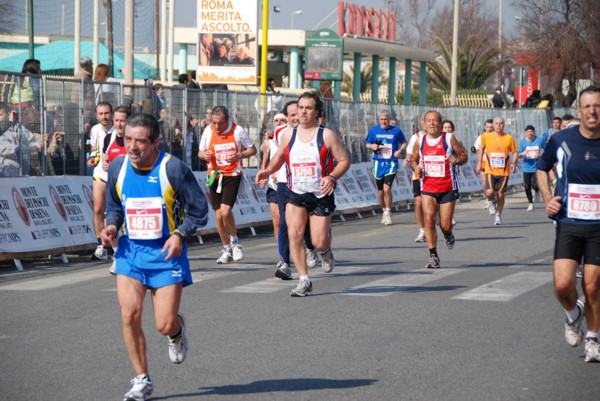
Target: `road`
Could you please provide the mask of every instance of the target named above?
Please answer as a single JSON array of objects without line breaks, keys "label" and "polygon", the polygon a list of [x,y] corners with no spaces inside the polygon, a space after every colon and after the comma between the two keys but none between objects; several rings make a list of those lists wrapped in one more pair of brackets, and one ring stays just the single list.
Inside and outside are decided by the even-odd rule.
[{"label": "road", "polygon": [[[424,269],[428,257],[426,245],[413,243],[417,232],[412,213],[394,212],[392,226],[379,225],[380,216],[349,217],[345,223],[337,219],[333,229],[336,270],[328,275],[317,269],[311,272],[315,295],[307,298],[290,298],[289,293],[296,283],[273,278],[276,248],[269,229],[253,237],[245,230],[242,242],[246,256],[243,264],[215,265],[220,246],[214,241],[189,247],[196,284],[185,289],[182,307],[188,321],[189,357],[182,365],[172,365],[168,358],[166,340],[154,330],[149,296],[146,303],[144,326],[146,332],[151,377],[156,385],[153,400],[296,400],[597,400],[598,364],[583,363],[582,348],[569,348],[563,340],[563,313],[552,292],[551,262],[554,230],[541,205],[528,214],[523,193],[509,195],[503,226],[494,226],[480,199],[461,202],[457,209],[456,247],[448,251],[439,239],[438,247],[443,269],[432,271]],[[6,267],[0,270],[0,300],[2,307],[0,331],[0,392],[2,400],[121,400],[134,374],[123,346],[114,278],[108,274],[108,264],[78,262],[66,267],[46,262],[42,267],[26,266],[26,274]]]}]

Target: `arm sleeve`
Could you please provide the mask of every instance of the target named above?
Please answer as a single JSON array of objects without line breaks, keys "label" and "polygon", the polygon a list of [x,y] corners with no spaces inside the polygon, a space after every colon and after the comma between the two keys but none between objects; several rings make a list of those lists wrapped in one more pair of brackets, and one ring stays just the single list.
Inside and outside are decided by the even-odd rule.
[{"label": "arm sleeve", "polygon": [[105,206],[105,212],[107,225],[115,225],[119,230],[124,221],[122,206],[117,192],[116,185],[118,175],[125,158],[123,157],[118,157],[109,165],[108,176],[105,198],[106,205]]},{"label": "arm sleeve", "polygon": [[172,158],[167,165],[167,175],[179,201],[183,204],[184,212],[184,221],[175,229],[186,237],[194,235],[198,227],[205,226],[208,220],[208,203],[202,191],[196,178],[188,167],[184,163],[177,159]]}]

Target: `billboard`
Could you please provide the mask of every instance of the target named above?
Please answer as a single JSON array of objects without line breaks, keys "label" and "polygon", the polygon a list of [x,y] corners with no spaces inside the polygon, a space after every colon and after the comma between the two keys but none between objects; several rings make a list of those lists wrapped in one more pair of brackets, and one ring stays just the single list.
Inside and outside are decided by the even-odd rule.
[{"label": "billboard", "polygon": [[197,68],[197,80],[202,83],[219,84],[250,84],[255,85],[257,81],[257,67],[258,45],[257,41],[258,27],[258,0],[198,0],[197,31],[198,35],[197,44],[198,53]]},{"label": "billboard", "polygon": [[343,41],[335,32],[329,29],[321,29],[313,33],[311,37],[306,39],[305,50],[306,48],[306,60],[304,76],[305,80],[324,80],[341,81],[343,73]]}]

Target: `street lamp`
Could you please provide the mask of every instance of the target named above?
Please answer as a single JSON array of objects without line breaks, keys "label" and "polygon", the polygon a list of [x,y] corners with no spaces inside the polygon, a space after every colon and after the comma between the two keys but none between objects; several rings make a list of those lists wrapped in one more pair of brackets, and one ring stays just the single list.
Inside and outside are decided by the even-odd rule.
[{"label": "street lamp", "polygon": [[296,10],[291,13],[291,29],[293,29],[294,25],[294,16],[297,15],[301,15],[303,12],[303,10]]},{"label": "street lamp", "polygon": [[[275,5],[274,7],[273,5],[273,13],[280,13],[281,9],[280,6]],[[269,29],[271,29],[272,22],[272,18],[269,18]]]}]

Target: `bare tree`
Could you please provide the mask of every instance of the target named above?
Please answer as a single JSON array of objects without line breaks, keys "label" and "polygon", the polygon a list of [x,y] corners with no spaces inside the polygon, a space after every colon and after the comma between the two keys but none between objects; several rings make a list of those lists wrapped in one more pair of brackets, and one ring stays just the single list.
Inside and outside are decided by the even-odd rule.
[{"label": "bare tree", "polygon": [[514,5],[522,10],[523,18],[519,21],[520,31],[523,36],[521,42],[521,50],[532,54],[535,66],[540,68],[541,74],[553,90],[556,105],[570,106],[575,101],[577,94],[577,82],[582,79],[590,79],[591,71],[600,65],[600,2],[593,0],[515,0]]},{"label": "bare tree", "polygon": [[391,1],[386,1],[387,7],[391,10],[396,12],[396,36],[397,40],[408,45],[423,47],[431,47],[431,43],[427,44],[429,36],[430,24],[428,21],[430,15],[440,2],[440,0],[395,0]]}]

